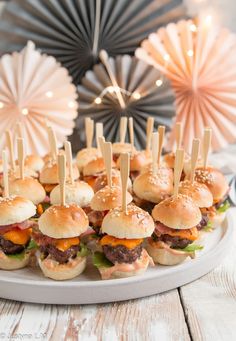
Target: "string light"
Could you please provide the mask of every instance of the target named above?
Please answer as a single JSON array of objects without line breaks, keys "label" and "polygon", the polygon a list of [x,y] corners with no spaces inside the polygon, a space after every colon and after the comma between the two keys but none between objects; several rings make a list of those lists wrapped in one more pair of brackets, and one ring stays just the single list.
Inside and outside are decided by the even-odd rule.
[{"label": "string light", "polygon": [[207,25],[211,25],[212,21],[212,16],[211,15],[207,15],[205,19],[205,22]]},{"label": "string light", "polygon": [[137,100],[139,100],[141,97],[140,93],[136,92],[134,93],[133,93],[132,97]]},{"label": "string light", "polygon": [[106,88],[109,93],[114,93],[116,91],[115,87],[111,86],[110,86]]},{"label": "string light", "polygon": [[197,28],[195,24],[192,24],[190,25],[190,29],[192,32],[196,32],[197,30]]},{"label": "string light", "polygon": [[29,110],[27,108],[23,108],[21,111],[22,114],[26,116],[27,115],[29,114]]},{"label": "string light", "polygon": [[48,98],[52,98],[53,96],[53,92],[52,91],[48,91],[47,90],[46,95]]},{"label": "string light", "polygon": [[75,107],[75,102],[73,101],[69,101],[68,103],[68,107],[72,109]]},{"label": "string light", "polygon": [[187,51],[187,55],[190,57],[192,57],[194,54],[193,49],[192,51],[191,49]]},{"label": "string light", "polygon": [[159,87],[163,84],[163,80],[161,79],[157,79],[156,82],[156,86]]},{"label": "string light", "polygon": [[102,99],[100,97],[96,97],[98,98],[95,98],[94,102],[97,104],[101,104],[102,103]]},{"label": "string light", "polygon": [[1,110],[4,106],[4,103],[2,102],[0,102],[0,108]]},{"label": "string light", "polygon": [[169,61],[170,59],[170,55],[166,53],[163,57],[165,61]]}]

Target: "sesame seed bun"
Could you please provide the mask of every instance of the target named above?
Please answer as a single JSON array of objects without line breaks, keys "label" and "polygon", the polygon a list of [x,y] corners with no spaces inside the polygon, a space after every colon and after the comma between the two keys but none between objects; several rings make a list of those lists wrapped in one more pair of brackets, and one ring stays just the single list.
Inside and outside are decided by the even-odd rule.
[{"label": "sesame seed bun", "polygon": [[25,159],[25,166],[26,166],[36,172],[38,172],[42,169],[44,165],[44,161],[40,156],[36,155],[27,155]]},{"label": "sesame seed bun", "polygon": [[[83,175],[86,176],[96,176],[96,175],[101,173],[105,171],[105,165],[104,160],[102,157],[98,157],[96,158],[95,158],[86,164],[83,169]],[[113,169],[115,167],[115,163],[113,162],[112,161],[112,165]]]},{"label": "sesame seed bun", "polygon": [[166,199],[155,206],[152,212],[152,215],[155,221],[159,221],[168,227],[176,229],[188,229],[194,227],[199,224],[202,218],[202,215],[200,210],[195,204],[192,199],[180,193],[177,197],[171,197]]},{"label": "sesame seed bun", "polygon": [[0,251],[0,269],[7,270],[15,270],[23,268],[28,265],[30,258],[30,253],[26,252],[25,253],[23,258],[21,259],[9,257],[2,251]]},{"label": "sesame seed bun", "polygon": [[116,142],[117,143],[113,143],[112,148],[112,150],[113,154],[118,155],[116,154],[127,153],[131,153],[132,149],[132,145],[130,143],[126,143]]},{"label": "sesame seed bun", "polygon": [[77,167],[79,168],[80,172],[83,172],[83,169],[85,165],[95,158],[101,156],[99,149],[95,148],[84,148],[77,153],[76,158]]},{"label": "sesame seed bun", "polygon": [[10,195],[21,196],[28,199],[34,203],[36,205],[43,201],[46,197],[46,193],[43,187],[36,179],[28,177],[27,177],[23,179],[15,179],[9,182],[9,189]]},{"label": "sesame seed bun", "polygon": [[[122,191],[121,187],[117,186],[111,186],[113,187],[106,186],[97,192],[95,194],[91,201],[90,206],[93,210],[98,211],[100,211],[109,210],[122,205]],[[127,193],[127,203],[129,203],[132,201],[132,197],[128,191]]]},{"label": "sesame seed bun", "polygon": [[42,261],[38,255],[37,260],[38,258],[38,263],[42,271],[45,276],[54,280],[68,280],[76,277],[81,274],[84,270],[86,266],[86,257],[77,257],[74,259],[70,259],[69,262],[65,263],[66,264],[61,264],[49,258],[47,258],[43,260]]},{"label": "sesame seed bun", "polygon": [[12,196],[8,198],[0,198],[0,226],[4,225],[8,225],[18,223],[20,223],[26,220],[35,215],[36,211],[36,208],[33,203],[29,200],[25,198],[18,196]]},{"label": "sesame seed bun", "polygon": [[[43,168],[40,173],[39,177],[40,183],[45,184],[57,184],[59,183],[58,174],[58,164],[55,162],[48,162]],[[76,166],[74,165],[73,164],[73,168],[74,178],[75,180],[79,178],[79,172]],[[68,181],[68,167],[66,167],[66,175]]]},{"label": "sesame seed bun", "polygon": [[112,210],[107,214],[103,220],[101,228],[102,233],[106,233],[117,238],[124,238],[128,239],[145,238],[151,236],[154,230],[154,223],[152,218],[147,212],[136,206],[132,204],[127,206],[127,213],[123,212],[121,208],[116,208]]},{"label": "sesame seed bun", "polygon": [[170,196],[173,192],[173,173],[172,169],[168,168],[160,168],[157,170],[157,174],[154,175],[152,171],[147,172],[139,175],[134,181],[133,186],[133,190],[136,195],[141,199],[155,203],[158,203],[168,196]]},{"label": "sesame seed bun", "polygon": [[[143,153],[139,152],[136,152],[130,156],[130,171],[141,171],[141,167],[142,168],[147,165],[147,160]],[[120,168],[120,156],[117,161],[117,166],[119,170]]]},{"label": "sesame seed bun", "polygon": [[179,193],[186,195],[191,198],[192,198],[196,205],[200,208],[204,208],[211,207],[213,204],[213,198],[212,194],[206,185],[203,184],[195,181],[192,183],[188,180],[184,180],[186,181],[181,182],[179,188]]},{"label": "sesame seed bun", "polygon": [[38,221],[39,230],[45,235],[50,237],[59,239],[62,238],[71,238],[79,236],[87,230],[88,226],[88,219],[84,211],[78,206],[74,204],[69,205],[65,206],[56,205],[52,206],[45,211],[40,217]]},{"label": "sesame seed bun", "polygon": [[[81,207],[87,206],[90,202],[94,195],[94,191],[93,190],[87,183],[82,181],[77,181],[79,182],[74,182],[73,186],[71,183],[66,183],[65,188],[65,200],[66,204],[69,204],[74,203]],[[50,196],[50,200],[51,204],[55,205],[60,203],[60,186],[58,185],[51,191]]]},{"label": "sesame seed bun", "polygon": [[[104,172],[96,178],[94,185],[94,192],[96,192],[108,185],[107,179],[107,175],[106,172]],[[112,169],[112,183],[114,186],[118,186],[121,187],[121,180],[120,171],[117,169]],[[128,190],[130,191],[132,188],[132,183],[130,178],[128,178]]]},{"label": "sesame seed bun", "polygon": [[[163,162],[167,168],[168,167],[174,169],[175,161],[175,153],[173,152],[169,153],[168,153],[163,156]],[[184,164],[189,162],[190,158],[188,154],[186,152],[184,155]]]},{"label": "sesame seed bun", "polygon": [[202,167],[203,168],[198,168],[195,173],[195,180],[201,183],[203,183],[208,187],[211,192],[213,196],[213,199],[215,203],[219,202],[225,195],[227,192],[229,188],[229,186],[224,176],[218,169],[211,167],[207,167],[206,169]]}]

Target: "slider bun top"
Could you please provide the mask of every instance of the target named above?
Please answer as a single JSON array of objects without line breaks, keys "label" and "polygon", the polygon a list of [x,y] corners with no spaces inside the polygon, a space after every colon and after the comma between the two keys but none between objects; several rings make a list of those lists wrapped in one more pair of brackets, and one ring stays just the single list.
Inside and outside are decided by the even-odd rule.
[{"label": "slider bun top", "polygon": [[[130,143],[126,143],[116,142],[112,144],[112,153],[115,154],[128,153],[126,152],[131,153],[132,149],[132,145]],[[135,147],[134,146],[134,151],[136,151]]]},{"label": "slider bun top", "polygon": [[192,184],[189,180],[185,180],[180,183],[179,189],[179,193],[184,194],[192,198],[195,203],[198,207],[203,208],[211,207],[213,204],[213,198],[212,194],[206,185],[195,181]]},{"label": "slider bun top", "polygon": [[59,205],[54,205],[48,208],[40,217],[38,221],[39,230],[45,235],[54,238],[58,239],[65,238],[71,238],[79,236],[87,230],[89,224],[87,216],[82,208],[81,208],[75,204],[70,204],[72,205],[67,205],[63,206]]},{"label": "slider bun top", "polygon": [[43,201],[46,197],[46,193],[43,187],[36,179],[28,177],[23,178],[25,179],[17,178],[19,179],[13,179],[13,180],[9,182],[9,189],[10,195],[22,196],[23,197],[28,199],[34,203],[36,205]]},{"label": "slider bun top", "polygon": [[172,196],[172,197],[166,199],[155,206],[152,212],[153,219],[160,222],[168,227],[175,229],[188,229],[194,227],[199,224],[202,218],[201,212],[199,208],[195,204],[192,199],[187,196],[179,193],[177,197]]},{"label": "slider bun top", "polygon": [[[166,166],[170,168],[174,168],[175,162],[175,153],[173,152],[169,153],[168,153],[163,156],[163,161]],[[184,153],[184,164],[189,162],[190,158],[190,156],[186,153]]]},{"label": "slider bun top", "polygon": [[[58,172],[58,166],[57,162],[55,162],[49,161],[43,168],[40,173],[39,177],[40,183],[45,184],[57,184],[59,183]],[[79,178],[79,173],[78,169],[74,164],[73,166],[74,178],[75,180]],[[68,167],[66,167],[66,177],[68,180]]]},{"label": "slider bun top", "polygon": [[36,172],[38,172],[42,169],[44,165],[44,161],[40,156],[36,155],[27,155],[25,159],[25,166],[31,169]]},{"label": "slider bun top", "polygon": [[164,199],[168,196],[172,195],[173,191],[173,173],[172,169],[168,168],[159,168],[155,176],[151,170],[145,173],[140,174],[134,181],[133,186],[134,193],[141,199],[155,203],[159,203],[160,201]]},{"label": "slider bun top", "polygon": [[[101,173],[105,170],[105,166],[104,159],[101,157],[97,157],[95,158],[94,158],[84,166],[83,171],[83,175],[86,176],[97,176],[95,175]],[[112,167],[115,167],[115,164],[112,160]]]},{"label": "slider bun top", "polygon": [[36,211],[36,208],[34,204],[29,200],[25,198],[18,196],[12,196],[8,198],[0,198],[0,226],[4,225],[8,225],[18,223],[20,223],[26,220],[35,215]]},{"label": "slider bun top", "polygon": [[[93,210],[98,211],[100,211],[109,210],[122,205],[122,190],[120,186],[116,186],[108,187],[110,186],[106,186],[97,192],[95,194],[91,201],[90,206]],[[127,193],[127,203],[129,203],[132,201],[132,197],[128,191]]]},{"label": "slider bun top", "polygon": [[132,204],[127,206],[127,213],[123,212],[121,208],[116,208],[110,211],[105,217],[103,221],[101,229],[102,233],[106,233],[117,238],[135,239],[140,238],[145,238],[151,236],[154,230],[154,223],[152,218],[147,212],[136,206]]},{"label": "slider bun top", "polygon": [[[141,152],[134,152],[134,154],[130,155],[130,171],[141,171],[141,167],[142,168],[147,165],[147,159],[143,153]],[[121,157],[119,157],[117,161],[117,166],[120,170],[120,163]]]},{"label": "slider bun top", "polygon": [[[66,204],[75,203],[81,207],[83,207],[89,204],[91,200],[94,195],[94,192],[92,188],[87,183],[82,181],[77,181],[79,182],[74,182],[73,186],[71,183],[66,183],[65,188],[65,200]],[[51,191],[50,196],[50,200],[51,204],[55,205],[60,203],[60,186],[58,185]]]},{"label": "slider bun top", "polygon": [[229,188],[229,186],[223,174],[217,169],[213,167],[209,167],[205,168],[201,167],[196,170],[195,175],[195,180],[199,182],[203,183],[208,187],[211,192],[212,193],[214,202],[218,202],[219,201],[224,197],[227,192]]},{"label": "slider bun top", "polygon": [[80,171],[83,172],[83,170],[84,166],[88,163],[93,159],[98,157],[101,156],[99,149],[91,147],[92,148],[85,148],[81,150],[77,153],[76,158],[77,165]]}]

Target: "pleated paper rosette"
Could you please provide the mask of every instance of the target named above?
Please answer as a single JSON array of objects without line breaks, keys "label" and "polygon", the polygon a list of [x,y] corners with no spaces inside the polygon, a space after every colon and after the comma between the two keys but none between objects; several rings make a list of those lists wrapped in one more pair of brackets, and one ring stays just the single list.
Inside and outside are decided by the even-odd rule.
[{"label": "pleated paper rosette", "polygon": [[168,130],[172,123],[172,119],[175,114],[174,99],[174,95],[169,82],[158,70],[141,61],[134,57],[128,55],[125,55],[114,58],[110,57],[109,62],[118,85],[125,105],[123,108],[118,99],[117,94],[105,67],[102,63],[95,65],[92,71],[88,71],[82,80],[82,84],[78,86],[79,100],[80,102],[79,113],[76,124],[77,128],[72,138],[73,145],[75,149],[84,144],[84,119],[87,115],[96,121],[94,122],[103,122],[104,128],[104,135],[108,141],[116,142],[119,138],[119,125],[121,116],[126,116],[133,117],[134,123],[135,143],[138,148],[144,148],[146,141],[146,121],[149,116],[153,116],[155,120],[155,128],[160,124],[166,126]]},{"label": "pleated paper rosette", "polygon": [[[184,21],[180,21],[176,24],[172,23],[160,29],[155,33],[150,34],[148,38],[142,42],[141,47],[136,50],[136,56],[154,66],[165,74],[170,79],[176,94],[176,108],[177,112],[176,121],[182,121],[184,128],[184,135],[183,140],[185,148],[189,150],[191,146],[192,137],[202,137],[203,132],[203,128],[207,126],[213,128],[212,149],[215,150],[225,147],[236,140],[236,68],[235,64],[236,58],[236,36],[228,30],[224,28],[220,28],[213,23],[211,15],[204,18],[202,16],[196,23],[191,20]],[[170,148],[174,142],[174,128],[170,135]]]},{"label": "pleated paper rosette", "polygon": [[72,134],[74,126],[74,120],[77,115],[77,94],[76,87],[72,84],[72,80],[65,68],[61,67],[55,58],[41,53],[35,49],[35,45],[29,41],[25,48],[20,52],[15,52],[11,55],[7,54],[2,56],[0,60],[0,150],[4,149],[5,143],[4,132],[8,129],[12,131],[15,143],[18,136],[16,132],[17,122],[22,123],[27,153],[36,153],[42,155],[48,152],[49,147],[48,143],[46,127],[46,121],[55,131],[60,146],[68,135]]},{"label": "pleated paper rosette", "polygon": [[0,23],[0,51],[4,53],[21,49],[26,44],[27,40],[33,40],[42,51],[54,56],[68,69],[77,85],[85,73],[85,72],[98,62],[98,54],[101,49],[105,49],[110,55],[115,56],[119,54],[131,54],[145,37],[152,31],[169,22],[178,20],[185,15],[185,11],[182,0],[62,0],[58,1],[40,0],[13,0],[6,3]]}]

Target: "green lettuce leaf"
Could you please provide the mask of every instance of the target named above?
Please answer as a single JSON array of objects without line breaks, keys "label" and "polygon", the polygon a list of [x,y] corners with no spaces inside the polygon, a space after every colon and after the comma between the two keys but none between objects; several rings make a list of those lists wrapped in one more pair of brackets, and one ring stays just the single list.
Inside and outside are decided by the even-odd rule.
[{"label": "green lettuce leaf", "polygon": [[95,252],[93,255],[92,260],[94,266],[98,268],[108,268],[113,266],[113,262],[112,264],[105,256],[104,253],[99,252]]},{"label": "green lettuce leaf", "polygon": [[31,250],[36,249],[38,248],[38,244],[32,239],[31,240],[28,246],[27,245],[27,250]]},{"label": "green lettuce leaf", "polygon": [[7,255],[9,258],[18,259],[19,260],[23,260],[25,256],[25,251],[21,251],[23,252],[17,254]]},{"label": "green lettuce leaf", "polygon": [[84,257],[88,255],[89,253],[89,251],[87,247],[82,243],[80,243],[80,248],[81,248],[79,252],[77,254],[78,257]]},{"label": "green lettuce leaf", "polygon": [[204,248],[203,246],[194,244],[191,244],[182,249],[178,249],[185,252],[193,252],[201,250]]},{"label": "green lettuce leaf", "polygon": [[230,207],[230,204],[228,200],[226,200],[217,210],[218,213],[223,213],[227,211]]},{"label": "green lettuce leaf", "polygon": [[203,231],[208,232],[212,231],[213,227],[213,225],[211,221],[208,221],[207,225],[204,227]]}]

